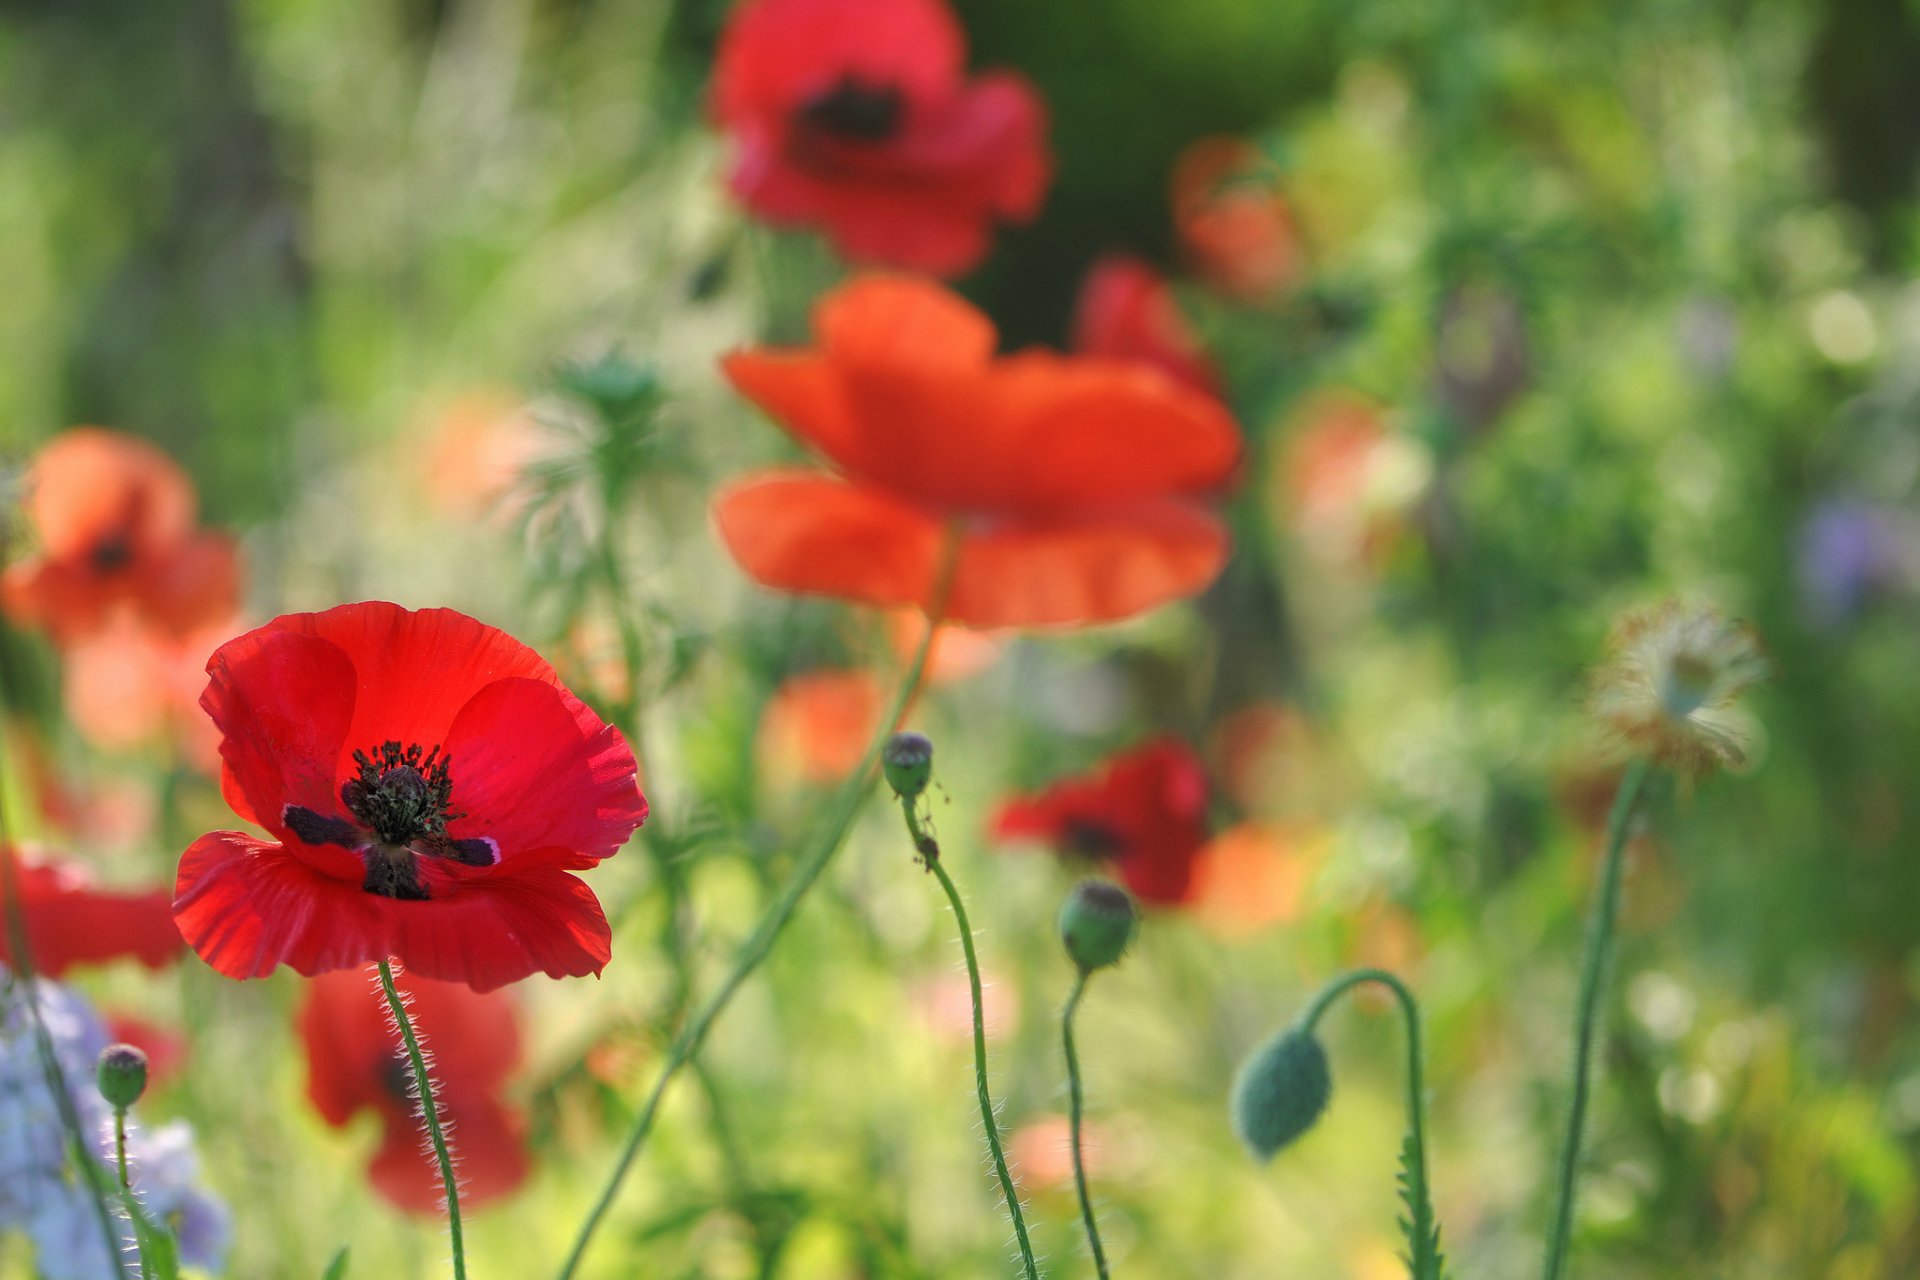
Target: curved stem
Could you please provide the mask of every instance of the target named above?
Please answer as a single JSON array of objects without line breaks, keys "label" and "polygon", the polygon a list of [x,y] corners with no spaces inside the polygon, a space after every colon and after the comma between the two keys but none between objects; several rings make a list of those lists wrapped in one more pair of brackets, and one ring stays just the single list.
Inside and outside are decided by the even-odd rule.
[{"label": "curved stem", "polygon": [[859,764],[836,795],[829,818],[751,934],[741,946],[726,977],[673,1040],[659,1076],[638,1113],[612,1173],[581,1226],[557,1279],[571,1280],[652,1129],[667,1088],[692,1057],[740,987],[767,956],[806,895],[840,847],[870,791],[882,750],[918,689],[951,587],[958,540],[951,532],[947,535],[928,608],[926,630],[907,668],[891,706]]},{"label": "curved stem", "polygon": [[[986,1137],[1028,1280],[1038,1280],[1038,1269],[1020,1205],[1018,1192],[1011,1177],[1000,1140],[998,1123],[988,1086],[982,988],[970,924],[960,894],[936,854],[927,856],[926,865],[939,882],[955,915],[962,945],[971,991],[974,1065],[978,1099]],[[911,811],[911,803],[906,803],[917,846],[921,843],[918,824]]]},{"label": "curved stem", "polygon": [[422,1048],[408,1008],[396,986],[390,960],[382,959],[378,966],[380,981],[391,1013],[403,1039],[445,1192],[455,1280],[465,1280],[466,1273],[462,1224],[454,1168]]},{"label": "curved stem", "polygon": [[1620,895],[1626,839],[1632,813],[1652,768],[1645,760],[1632,763],[1622,780],[1610,813],[1600,892],[1589,922],[1578,1004],[1573,1092],[1566,1136],[1557,1171],[1557,1204],[1543,1272],[1546,1280],[1559,1280],[1565,1273],[1569,1251],[1578,1164],[1590,1088],[1591,1062],[1599,991],[1609,954]]},{"label": "curved stem", "polygon": [[1091,976],[1090,970],[1081,969],[1062,1013],[1062,1038],[1069,1083],[1071,1153],[1079,1205],[1093,1260],[1100,1280],[1108,1280],[1109,1270],[1098,1228],[1084,1164],[1082,1127],[1084,1102],[1082,1081],[1073,1032],[1073,1019]]},{"label": "curved stem", "polygon": [[1368,968],[1350,971],[1323,989],[1303,1018],[1303,1025],[1310,1034],[1335,998],[1356,986],[1369,981],[1384,986],[1393,994],[1402,1012],[1406,1032],[1408,1056],[1407,1087],[1410,1156],[1424,1184],[1426,1180],[1425,1105],[1421,1022],[1417,1002],[1411,992],[1397,975],[1385,970]]}]

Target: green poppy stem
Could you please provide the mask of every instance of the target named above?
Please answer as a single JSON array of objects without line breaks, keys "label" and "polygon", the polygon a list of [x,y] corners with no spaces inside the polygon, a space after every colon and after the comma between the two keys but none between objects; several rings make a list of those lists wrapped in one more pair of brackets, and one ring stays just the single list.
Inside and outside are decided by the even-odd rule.
[{"label": "green poppy stem", "polygon": [[1600,893],[1589,922],[1578,1003],[1572,1100],[1564,1143],[1557,1169],[1557,1202],[1543,1273],[1546,1280],[1562,1280],[1567,1268],[1580,1153],[1590,1089],[1591,1065],[1598,998],[1610,951],[1621,892],[1626,839],[1634,809],[1652,770],[1644,759],[1630,765],[1618,788],[1609,819]]},{"label": "green poppy stem", "polygon": [[1109,1270],[1090,1194],[1084,1159],[1082,1130],[1084,1102],[1082,1081],[1073,1031],[1073,1019],[1091,976],[1091,971],[1081,969],[1062,1013],[1062,1039],[1069,1084],[1070,1148],[1080,1211],[1099,1280],[1108,1280]]},{"label": "green poppy stem", "polygon": [[401,1033],[445,1192],[454,1277],[458,1280],[465,1280],[466,1270],[462,1224],[454,1166],[420,1041],[409,1010],[396,985],[390,961],[383,958],[378,966],[381,985],[391,1013]]},{"label": "green poppy stem", "polygon": [[936,877],[955,915],[970,986],[974,1068],[977,1096],[986,1139],[1028,1280],[1039,1280],[1039,1272],[1016,1189],[1003,1150],[997,1116],[990,1093],[987,1068],[982,983],[970,924],[961,896],[939,857],[938,846],[922,828],[914,799],[902,798],[901,804],[914,846],[921,854],[928,870]]},{"label": "green poppy stem", "polygon": [[802,901],[837,852],[870,793],[882,749],[919,688],[951,587],[958,545],[956,534],[947,534],[923,636],[906,669],[895,697],[862,759],[836,795],[826,823],[792,871],[789,878],[740,949],[722,983],[685,1024],[671,1044],[659,1077],[642,1105],[611,1174],[588,1213],[559,1272],[557,1280],[571,1280],[652,1129],[667,1088],[697,1051],[736,993],[769,954]]}]

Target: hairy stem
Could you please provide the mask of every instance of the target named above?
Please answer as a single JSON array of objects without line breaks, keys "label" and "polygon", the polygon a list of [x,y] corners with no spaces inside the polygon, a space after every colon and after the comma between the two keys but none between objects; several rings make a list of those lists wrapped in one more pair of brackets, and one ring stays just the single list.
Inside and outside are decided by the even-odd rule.
[{"label": "hairy stem", "polygon": [[571,1280],[654,1125],[667,1088],[696,1052],[740,987],[769,954],[808,891],[815,884],[843,842],[871,789],[881,751],[918,689],[951,585],[958,538],[948,533],[929,607],[926,630],[906,669],[891,706],[859,764],[836,795],[826,823],[792,871],[790,877],[739,950],[733,964],[717,989],[684,1025],[669,1048],[660,1076],[640,1109],[612,1173],[581,1226],[557,1279]]},{"label": "hairy stem", "polygon": [[[970,924],[957,888],[935,852],[926,855],[926,865],[939,882],[955,915],[962,945],[971,992],[974,1069],[977,1093],[986,1139],[1014,1231],[1028,1280],[1038,1280],[1038,1269],[1015,1186],[1005,1158],[988,1083],[982,985]],[[917,848],[926,849],[911,802],[903,802]]]},{"label": "hairy stem", "polygon": [[1564,1144],[1557,1168],[1557,1203],[1543,1273],[1546,1280],[1561,1280],[1566,1271],[1576,1190],[1578,1166],[1590,1089],[1591,1061],[1599,993],[1610,951],[1620,895],[1626,839],[1633,811],[1652,769],[1646,760],[1634,761],[1621,781],[1609,819],[1600,891],[1589,922],[1578,1003],[1572,1099]]},{"label": "hairy stem", "polygon": [[406,1004],[396,986],[390,960],[379,961],[379,977],[389,1008],[403,1039],[445,1192],[454,1274],[457,1280],[465,1280],[466,1272],[462,1224],[454,1167],[421,1044]]},{"label": "hairy stem", "polygon": [[1073,1020],[1091,975],[1090,971],[1082,969],[1061,1014],[1062,1039],[1069,1084],[1071,1154],[1080,1211],[1099,1280],[1108,1280],[1109,1270],[1090,1194],[1083,1153],[1083,1088],[1073,1029]]}]

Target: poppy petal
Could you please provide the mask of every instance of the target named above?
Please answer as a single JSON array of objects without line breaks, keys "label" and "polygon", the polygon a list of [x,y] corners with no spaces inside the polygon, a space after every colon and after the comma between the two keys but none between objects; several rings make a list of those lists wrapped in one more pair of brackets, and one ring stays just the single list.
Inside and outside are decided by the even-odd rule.
[{"label": "poppy petal", "polygon": [[391,739],[428,746],[443,744],[456,716],[475,690],[494,680],[522,676],[558,685],[554,669],[529,647],[500,630],[452,609],[434,608],[412,611],[386,601],[347,604],[319,613],[285,615],[268,624],[267,629],[314,636],[338,646],[350,659],[358,683],[352,722],[341,745],[337,769],[342,778],[352,773],[351,754]]},{"label": "poppy petal", "polygon": [[187,473],[160,449],[142,438],[96,427],[80,427],[60,433],[43,447],[31,465],[25,506],[49,559],[77,560],[96,552],[104,538],[116,540],[124,554],[137,558],[161,554],[186,538],[194,525],[197,501]]},{"label": "poppy petal", "polygon": [[218,648],[208,662],[209,684],[200,701],[222,734],[222,790],[230,806],[244,818],[285,837],[289,835],[282,816],[287,804],[298,804],[326,815],[340,809],[335,786],[338,762],[354,714],[356,677],[353,660],[339,646],[311,635],[268,627],[254,630]]},{"label": "poppy petal", "polygon": [[737,562],[756,580],[778,589],[837,596],[873,604],[921,604],[931,592],[938,563],[941,524],[932,516],[874,490],[848,484],[814,471],[776,471],[734,483],[716,498],[713,509],[720,533]]},{"label": "poppy petal", "polygon": [[495,681],[482,688],[460,711],[446,735],[446,748],[453,763],[456,804],[465,816],[449,825],[455,838],[485,836],[497,841],[504,862],[528,850],[558,848],[579,855],[573,865],[586,866],[620,849],[645,818],[649,809],[638,788],[636,759],[624,738],[570,693],[553,685],[522,677]]},{"label": "poppy petal", "polygon": [[182,858],[175,898],[175,919],[184,937],[211,967],[232,978],[262,977],[282,962],[307,976],[401,956],[413,972],[486,991],[541,971],[555,977],[597,974],[610,956],[610,931],[597,900],[583,882],[551,866],[533,865],[522,871],[434,877],[435,899],[403,902],[363,891],[358,884],[328,876],[282,846],[233,832],[215,832],[197,839]]},{"label": "poppy petal", "polygon": [[959,81],[964,51],[962,33],[950,10],[936,0],[896,0],[878,5],[869,0],[756,0],[738,7],[722,36],[715,67],[713,113],[724,124],[733,125],[756,117],[785,116],[844,77],[867,84],[894,86],[911,99],[944,94]]},{"label": "poppy petal", "polygon": [[1224,565],[1230,548],[1225,530],[1215,516],[1174,500],[1058,521],[1002,521],[964,534],[945,619],[979,628],[1065,626],[1116,621],[1197,593],[1211,583]]}]

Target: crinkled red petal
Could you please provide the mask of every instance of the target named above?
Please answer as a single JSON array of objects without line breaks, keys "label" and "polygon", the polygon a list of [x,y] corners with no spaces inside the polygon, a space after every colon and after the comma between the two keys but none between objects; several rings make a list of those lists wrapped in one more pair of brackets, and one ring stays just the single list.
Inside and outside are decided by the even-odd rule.
[{"label": "crinkled red petal", "polygon": [[431,901],[402,901],[366,893],[357,882],[333,877],[281,845],[232,832],[214,832],[193,843],[181,860],[174,904],[176,922],[189,945],[214,969],[235,979],[265,976],[282,963],[308,976],[394,957],[420,975],[489,990],[541,971],[555,977],[599,974],[610,955],[610,930],[597,900],[584,883],[556,867],[532,860],[523,866],[431,874]]},{"label": "crinkled red petal", "polygon": [[454,837],[487,836],[496,841],[505,863],[529,851],[548,849],[575,855],[574,865],[585,866],[618,850],[647,816],[648,807],[637,785],[637,762],[620,732],[602,722],[577,697],[555,685],[521,677],[493,681],[478,691],[456,715],[444,742],[455,764],[455,799],[464,816],[448,827]]}]

